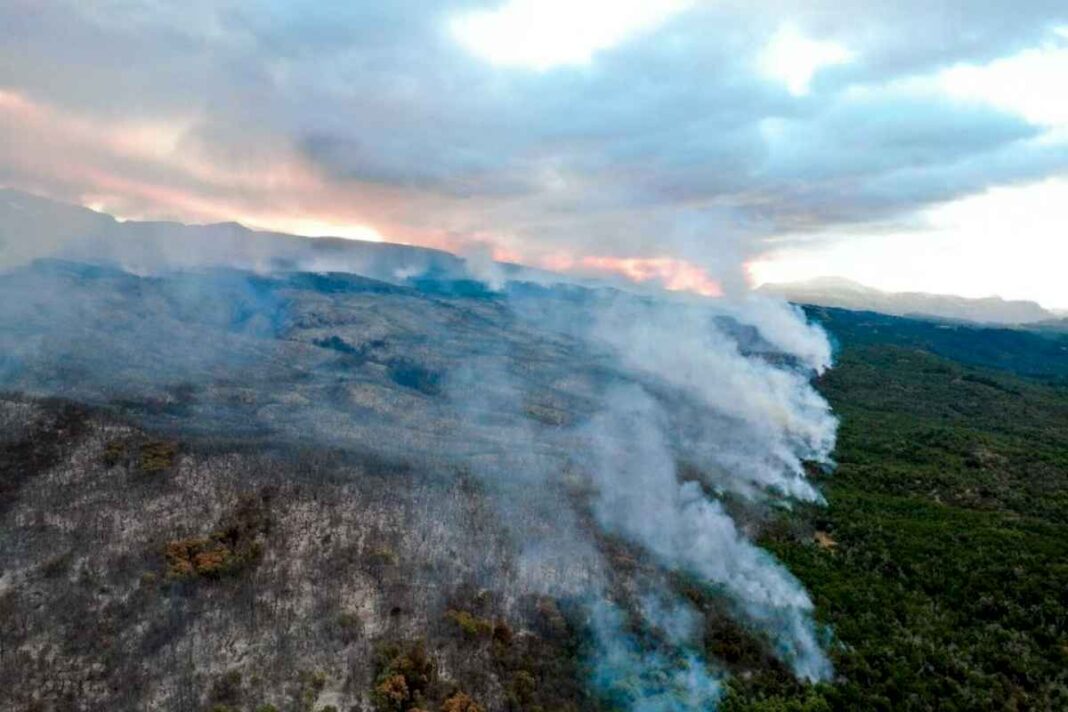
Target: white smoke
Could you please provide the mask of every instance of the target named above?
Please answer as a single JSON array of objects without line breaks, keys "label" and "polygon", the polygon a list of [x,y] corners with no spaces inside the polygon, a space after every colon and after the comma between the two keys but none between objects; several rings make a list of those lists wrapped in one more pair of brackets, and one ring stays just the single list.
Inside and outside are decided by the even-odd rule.
[{"label": "white smoke", "polygon": [[598,491],[593,510],[604,529],[643,546],[667,567],[688,572],[724,591],[749,619],[773,640],[777,651],[799,676],[811,680],[825,679],[831,671],[809,618],[813,605],[798,581],[764,552],[746,540],[718,502],[710,501],[696,482],[680,483],[673,455],[663,435],[667,420],[659,404],[637,385],[618,389],[609,395],[606,409],[587,426],[590,444],[588,464]]},{"label": "white smoke", "polygon": [[[18,246],[13,264],[49,253],[108,262],[166,277],[141,283],[124,273],[42,265],[1,276],[0,376],[8,387],[106,398],[157,395],[178,381],[236,382],[265,401],[252,418],[267,418],[271,427],[336,444],[379,449],[478,476],[518,544],[511,585],[517,590],[588,600],[595,652],[593,683],[633,710],[709,709],[720,696],[721,685],[700,653],[699,614],[666,585],[667,573],[682,572],[727,598],[744,623],[761,634],[800,679],[826,680],[833,672],[812,619],[813,604],[799,581],[752,541],[715,497],[732,492],[752,502],[822,499],[806,477],[805,462],[830,463],[837,422],[810,380],[832,363],[827,336],[794,307],[767,299],[711,300],[555,284],[507,282],[518,274],[474,254],[465,262],[450,255],[391,246],[347,245],[251,233],[233,225],[198,228],[160,224],[121,224],[82,210],[48,221],[51,207],[24,198],[0,237]],[[316,279],[255,280],[223,270],[168,275],[167,271],[192,266],[267,270],[336,269],[416,285],[353,297],[315,289]],[[645,574],[643,596],[620,595],[612,564],[600,553],[600,533],[624,540],[651,559],[662,578]],[[358,346],[377,350],[376,418],[352,418],[354,402],[338,384],[373,373],[351,364],[339,371],[325,342],[354,358]],[[388,381],[389,367],[414,359],[415,371],[445,382],[444,392],[412,394]],[[483,280],[500,293],[491,299],[421,294],[422,281]],[[298,407],[278,393],[299,377],[315,397]],[[249,414],[205,400],[198,413],[245,420]],[[49,249],[26,247],[39,234]]]},{"label": "white smoke", "polygon": [[639,609],[644,620],[666,637],[669,642],[678,645],[693,645],[697,639],[699,632],[700,616],[690,604],[674,596],[670,596],[661,583],[659,590],[642,595],[638,601]]},{"label": "white smoke", "polygon": [[832,364],[832,351],[825,332],[819,327],[809,323],[800,307],[779,299],[769,297],[756,293],[751,293],[739,300],[722,300],[712,308],[755,328],[762,338],[781,352],[795,357],[817,374],[822,374]]},{"label": "white smoke", "polygon": [[[628,369],[674,388],[699,402],[698,412],[688,415],[688,428],[702,428],[689,454],[701,464],[714,465],[716,470],[727,475],[719,480],[720,487],[752,495],[755,488],[768,488],[801,500],[816,501],[821,497],[805,478],[803,460],[827,461],[835,442],[836,422],[825,400],[809,385],[809,373],[742,350],[738,340],[716,325],[708,310],[655,302],[615,299],[599,310],[592,328],[592,338],[612,348]],[[756,322],[777,341],[775,357],[795,355],[781,349],[787,340],[805,347],[800,357],[809,368],[823,367],[829,357],[824,336],[822,349],[811,343],[818,333],[796,314],[789,314],[795,322],[790,330],[782,315],[757,302]],[[731,306],[734,319],[746,326],[744,306]]]},{"label": "white smoke", "polygon": [[[757,296],[734,301],[662,298],[608,291],[585,300],[513,304],[529,323],[583,340],[619,373],[599,395],[595,413],[565,435],[565,448],[592,484],[591,509],[600,528],[646,551],[666,570],[684,572],[730,600],[745,624],[762,634],[801,680],[827,680],[833,672],[812,617],[813,605],[802,584],[769,554],[752,543],[722,506],[707,491],[739,493],[752,500],[789,498],[821,502],[821,496],[806,478],[805,461],[829,463],[838,423],[810,381],[831,364],[831,349],[824,331],[807,322],[801,309]],[[630,710],[713,708],[718,689],[694,645],[695,611],[662,587],[657,596],[641,598],[636,614],[645,627],[658,630],[676,650],[669,664],[660,651],[643,648],[597,603],[593,617],[599,657],[594,682],[608,694],[645,669],[656,668],[659,678],[672,680],[670,694],[633,682],[622,685],[633,693],[624,701]],[[695,467],[701,481],[683,481],[678,470],[682,461]],[[701,704],[676,706],[679,699],[702,699]]]},{"label": "white smoke", "polygon": [[714,709],[722,694],[722,687],[718,679],[709,672],[706,664],[693,651],[682,651],[672,659],[659,652],[645,650],[636,639],[625,631],[623,615],[619,609],[605,602],[600,602],[592,607],[590,624],[597,644],[597,654],[591,679],[598,690],[613,703],[635,712],[683,712]]}]

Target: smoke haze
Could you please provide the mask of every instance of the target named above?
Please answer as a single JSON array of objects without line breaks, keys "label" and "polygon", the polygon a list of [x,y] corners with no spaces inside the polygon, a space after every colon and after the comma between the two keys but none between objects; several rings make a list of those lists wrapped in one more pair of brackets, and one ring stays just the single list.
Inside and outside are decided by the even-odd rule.
[{"label": "smoke haze", "polygon": [[[512,594],[539,593],[581,601],[593,640],[591,686],[638,711],[704,709],[715,706],[726,672],[720,661],[703,659],[697,612],[666,581],[680,574],[716,596],[802,680],[826,680],[833,674],[806,590],[775,558],[754,544],[718,498],[729,493],[754,504],[821,500],[805,476],[805,462],[829,464],[837,423],[810,380],[831,364],[827,336],[786,303],[752,297],[732,301],[592,287],[475,258],[387,245],[341,244],[253,234],[239,227],[127,223],[9,193],[0,255],[0,387],[41,395],[58,395],[132,413],[155,426],[195,432],[240,432],[264,441],[344,448],[407,461],[431,476],[476,478],[512,534],[516,561],[505,582]],[[631,573],[617,571],[604,550],[621,541],[646,563]]]}]

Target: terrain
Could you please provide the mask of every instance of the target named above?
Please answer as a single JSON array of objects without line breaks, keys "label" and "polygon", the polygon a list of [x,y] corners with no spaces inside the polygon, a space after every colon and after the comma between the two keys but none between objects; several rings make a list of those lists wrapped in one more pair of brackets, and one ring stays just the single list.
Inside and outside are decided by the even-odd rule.
[{"label": "terrain", "polygon": [[[507,602],[461,584],[486,561],[487,545],[497,536],[474,482],[416,479],[407,467],[334,453],[286,455],[223,440],[188,441],[148,432],[81,405],[9,395],[3,399],[4,571],[2,654],[6,709],[96,708],[101,700],[129,709],[156,694],[176,708],[307,708],[374,696],[377,677],[411,652],[428,655],[438,696],[468,689],[488,708],[592,708],[603,704],[585,692],[582,626],[550,597]],[[724,709],[1057,709],[1064,703],[1068,600],[1068,394],[1060,384],[1065,361],[1051,356],[1045,378],[976,367],[901,342],[924,323],[816,310],[842,342],[837,366],[819,383],[843,419],[836,471],[819,482],[829,504],[784,515],[765,528],[762,540],[798,574],[814,594],[818,613],[835,630],[836,681],[816,686],[800,685],[761,651],[760,642],[711,612],[705,643],[737,669]],[[415,520],[450,522],[433,536],[419,533]],[[197,546],[220,555],[195,564]],[[193,572],[177,578],[171,574],[192,560]],[[966,330],[956,338],[983,338],[982,331]],[[16,585],[11,570],[28,569]]]},{"label": "terrain", "polygon": [[[705,708],[721,697],[726,668],[705,661],[705,622],[761,650],[758,662],[801,677],[822,678],[828,669],[808,622],[810,603],[793,578],[744,537],[772,515],[765,489],[813,493],[801,475],[761,451],[774,433],[726,413],[659,367],[658,350],[617,352],[630,324],[640,325],[638,348],[665,315],[695,318],[726,351],[714,356],[729,380],[739,372],[755,390],[763,379],[800,402],[777,412],[811,408],[817,424],[833,424],[797,356],[784,356],[760,331],[701,304],[660,304],[608,290],[516,283],[499,293],[467,279],[384,282],[348,273],[250,272],[218,267],[139,276],[112,265],[41,259],[0,276],[0,378],[8,391],[0,400],[0,524],[1,688],[3,709],[358,709],[399,710]],[[600,338],[578,314],[608,325]],[[731,513],[709,502],[734,495]],[[746,586],[767,588],[751,601]]]},{"label": "terrain", "polygon": [[[988,328],[815,307],[802,313],[760,301],[732,310],[716,302],[669,301],[585,286],[514,281],[493,290],[447,257],[383,250],[388,259],[363,263],[382,278],[299,269],[307,254],[264,272],[186,262],[147,274],[106,262],[38,258],[0,277],[0,710],[174,709],[179,710],[649,710],[1062,709],[1068,699],[1068,338],[1055,332]],[[835,348],[835,368],[822,370],[824,339],[807,322],[825,327]],[[333,261],[350,259],[343,245],[323,243]]]},{"label": "terrain", "polygon": [[947,330],[931,322],[813,307],[809,310],[841,343],[836,365],[819,383],[842,420],[833,475],[818,478],[828,506],[790,513],[762,539],[810,588],[820,617],[835,629],[837,683],[805,689],[768,673],[736,679],[724,709],[1055,710],[1068,706],[1068,398],[1064,341],[1028,332],[957,327]]},{"label": "terrain", "polygon": [[997,297],[973,298],[917,292],[885,292],[847,279],[836,277],[823,277],[795,283],[771,283],[760,286],[760,292],[776,295],[798,303],[853,310],[880,312],[889,315],[939,319],[1008,326],[1014,325],[1047,323],[1055,327],[1059,324],[1056,313],[1043,309],[1037,302],[1022,300],[1007,300]]}]

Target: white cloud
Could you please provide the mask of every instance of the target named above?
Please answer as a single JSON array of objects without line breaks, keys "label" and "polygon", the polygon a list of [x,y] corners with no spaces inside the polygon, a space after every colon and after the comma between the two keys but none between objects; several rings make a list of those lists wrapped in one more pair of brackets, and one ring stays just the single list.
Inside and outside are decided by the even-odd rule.
[{"label": "white cloud", "polygon": [[939,73],[937,82],[946,93],[956,98],[983,102],[1016,114],[1036,125],[1052,127],[1068,127],[1068,93],[1064,90],[1068,82],[1068,43],[1063,42],[1025,51],[984,65],[958,65]]},{"label": "white cloud", "polygon": [[370,226],[357,224],[342,223],[306,217],[271,217],[266,220],[248,219],[244,221],[249,227],[309,237],[337,237],[355,240],[375,242],[382,242],[384,238],[379,232]]},{"label": "white cloud", "polygon": [[779,29],[759,57],[759,66],[765,75],[784,84],[793,96],[802,96],[809,92],[811,81],[820,70],[827,67],[851,62],[855,55],[847,48],[835,42],[814,40],[802,34],[794,27],[787,25]]},{"label": "white cloud", "polygon": [[[512,260],[539,264],[621,266],[629,273],[703,286],[705,275],[731,292],[741,263],[766,250],[765,235],[807,232],[857,242],[850,270],[904,269],[898,282],[933,283],[917,275],[925,261],[884,254],[879,230],[928,219],[928,207],[987,189],[1064,174],[1068,168],[1068,127],[1059,83],[1068,39],[1050,30],[1068,21],[1068,3],[973,3],[959,13],[928,2],[740,0],[476,0],[298,3],[288,0],[235,3],[195,0],[184,23],[161,3],[99,2],[51,0],[26,18],[24,3],[0,3],[0,27],[16,28],[0,46],[0,134],[19,137],[0,144],[0,183],[99,205],[132,218],[241,222],[304,233],[387,239],[454,250],[481,243]],[[985,284],[988,291],[1016,292],[1013,273]],[[1001,242],[1010,254],[1018,231],[1009,227]],[[817,95],[794,102],[787,91]],[[1065,281],[1042,271],[1052,287]],[[960,281],[951,273],[941,290]]]},{"label": "white cloud", "polygon": [[749,264],[755,283],[796,281],[827,275],[843,276],[887,291],[917,291],[958,294],[969,297],[1001,296],[1007,298],[1035,300],[1049,308],[1068,308],[1068,282],[1063,275],[1068,259],[1068,178],[1054,178],[1026,185],[996,188],[928,209],[920,215],[921,226],[912,230],[901,229],[878,232],[867,226],[853,234],[841,230],[808,236],[806,240]]},{"label": "white cloud", "polygon": [[495,64],[529,67],[542,70],[561,65],[578,65],[588,63],[595,52],[614,46],[636,32],[654,27],[691,5],[693,0],[669,0],[654,3],[643,0],[511,0],[500,8],[463,15],[453,20],[451,29],[459,41],[475,54]]}]

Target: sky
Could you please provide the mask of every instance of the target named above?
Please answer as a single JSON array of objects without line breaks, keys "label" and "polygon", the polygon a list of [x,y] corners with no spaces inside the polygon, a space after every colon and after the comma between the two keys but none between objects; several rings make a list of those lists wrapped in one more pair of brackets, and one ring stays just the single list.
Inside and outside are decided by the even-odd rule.
[{"label": "sky", "polygon": [[730,293],[760,284],[836,274],[884,289],[1032,299],[1054,309],[1068,304],[1068,4],[1062,0],[875,1],[697,0],[451,0],[331,1],[7,0],[0,4],[0,184],[88,206],[125,218],[240,223],[262,229],[418,244],[587,275],[609,274],[709,294]]}]

